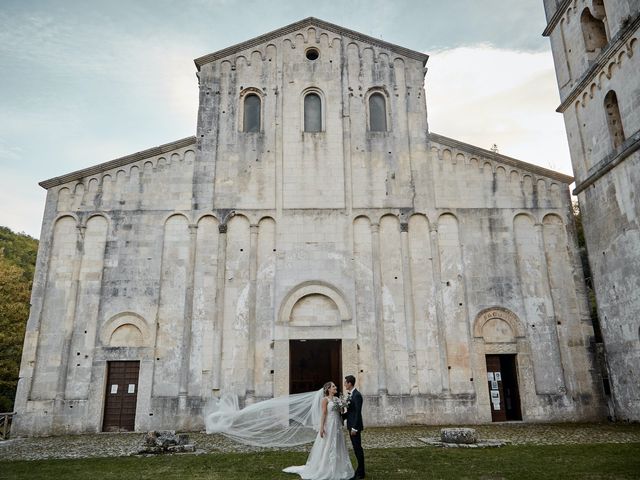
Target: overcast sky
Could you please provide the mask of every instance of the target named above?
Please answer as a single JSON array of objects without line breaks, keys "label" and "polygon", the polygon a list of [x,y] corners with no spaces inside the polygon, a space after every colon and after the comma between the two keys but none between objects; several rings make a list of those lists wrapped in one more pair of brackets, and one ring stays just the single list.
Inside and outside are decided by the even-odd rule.
[{"label": "overcast sky", "polygon": [[542,0],[395,0],[320,1],[152,0],[0,0],[0,224],[39,238],[45,193],[37,182],[195,134],[198,92],[193,59],[311,16],[431,55],[426,80],[430,130],[485,148],[497,143],[500,153],[571,175],[571,168],[562,117],[554,111],[559,102],[548,39],[541,37],[545,22]]}]

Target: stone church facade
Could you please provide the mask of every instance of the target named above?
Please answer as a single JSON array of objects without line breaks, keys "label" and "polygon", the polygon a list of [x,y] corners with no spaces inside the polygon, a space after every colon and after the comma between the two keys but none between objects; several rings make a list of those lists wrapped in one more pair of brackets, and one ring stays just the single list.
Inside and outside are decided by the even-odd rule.
[{"label": "stone church facade", "polygon": [[555,64],[561,99],[558,109],[564,116],[576,184],[574,194],[578,196],[582,212],[585,235],[607,365],[613,416],[618,420],[640,421],[640,295],[640,197],[637,193],[640,179],[640,59],[638,52],[640,33],[640,2],[636,0],[583,0],[565,1],[545,0],[548,25],[544,33],[550,38]]},{"label": "stone church facade", "polygon": [[370,425],[418,423],[477,423],[506,420],[543,421],[579,421],[603,418],[603,402],[590,344],[593,336],[571,210],[568,176],[429,132],[424,87],[426,55],[311,18],[195,60],[200,88],[197,135],[40,183],[48,192],[18,390],[13,434],[24,435],[111,430],[201,429],[206,401],[223,393],[236,393],[243,404],[297,391],[316,389],[325,381],[354,373],[366,401],[365,422]]}]

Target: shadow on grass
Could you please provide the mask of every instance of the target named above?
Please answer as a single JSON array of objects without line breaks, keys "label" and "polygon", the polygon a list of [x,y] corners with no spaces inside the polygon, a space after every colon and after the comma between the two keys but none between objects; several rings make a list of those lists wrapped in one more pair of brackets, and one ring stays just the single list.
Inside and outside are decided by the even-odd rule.
[{"label": "shadow on grass", "polygon": [[[640,479],[640,443],[622,444],[561,445],[553,446],[511,446],[495,449],[438,449],[432,447],[370,450],[366,452],[368,479],[554,479]],[[296,476],[280,472],[286,466],[303,464],[307,454],[302,452],[269,451],[269,452],[237,454],[181,455],[154,457],[133,457],[63,460],[17,461],[0,463],[0,478],[13,479],[91,479],[163,479],[286,479],[297,480]]]}]

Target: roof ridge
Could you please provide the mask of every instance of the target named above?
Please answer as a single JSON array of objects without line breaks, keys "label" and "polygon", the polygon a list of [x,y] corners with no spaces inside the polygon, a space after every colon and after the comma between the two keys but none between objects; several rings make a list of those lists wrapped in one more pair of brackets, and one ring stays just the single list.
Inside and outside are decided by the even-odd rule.
[{"label": "roof ridge", "polygon": [[194,59],[194,62],[199,70],[204,65],[211,62],[228,56],[240,50],[247,49],[283,35],[289,34],[306,26],[316,26],[334,33],[348,36],[361,41],[394,51],[400,54],[423,62],[423,66],[427,61],[429,56],[419,51],[413,50],[360,33],[314,17],[308,17],[301,20],[242,42]]},{"label": "roof ridge", "polygon": [[196,136],[190,136],[176,141],[164,144],[121,157],[60,176],[39,182],[40,186],[46,189],[101,172],[126,165],[130,163],[166,153],[176,149],[195,144],[196,140]]},{"label": "roof ridge", "polygon": [[459,148],[468,151],[477,155],[489,158],[504,164],[524,169],[539,175],[549,177],[564,183],[569,184],[573,183],[574,178],[568,175],[533,164],[508,156],[501,154],[470,144],[435,133],[429,131],[429,139],[442,144],[455,148]]}]

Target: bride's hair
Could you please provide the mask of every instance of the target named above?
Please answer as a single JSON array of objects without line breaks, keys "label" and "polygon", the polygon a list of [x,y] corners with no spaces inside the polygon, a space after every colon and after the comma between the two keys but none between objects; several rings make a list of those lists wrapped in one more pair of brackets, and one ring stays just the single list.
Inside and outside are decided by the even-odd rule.
[{"label": "bride's hair", "polygon": [[323,393],[326,397],[328,394],[330,389],[333,384],[334,383],[330,381],[330,382],[325,383],[323,386]]}]

